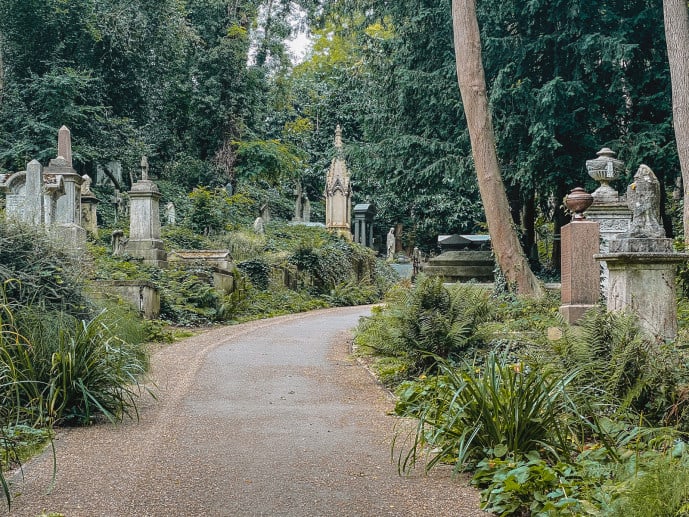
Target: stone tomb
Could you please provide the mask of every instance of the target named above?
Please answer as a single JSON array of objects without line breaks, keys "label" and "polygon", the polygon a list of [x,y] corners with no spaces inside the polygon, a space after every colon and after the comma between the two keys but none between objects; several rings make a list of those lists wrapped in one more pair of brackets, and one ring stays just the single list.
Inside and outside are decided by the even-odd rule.
[{"label": "stone tomb", "polygon": [[374,248],[373,223],[376,212],[375,206],[372,204],[365,203],[355,205],[354,210],[354,241],[364,246]]},{"label": "stone tomb", "polygon": [[494,277],[495,262],[490,247],[490,237],[486,235],[442,235],[438,237],[438,243],[442,252],[439,256],[430,259],[422,269],[424,273],[430,276],[441,276],[445,282],[464,282],[472,280],[483,282],[492,281]]}]

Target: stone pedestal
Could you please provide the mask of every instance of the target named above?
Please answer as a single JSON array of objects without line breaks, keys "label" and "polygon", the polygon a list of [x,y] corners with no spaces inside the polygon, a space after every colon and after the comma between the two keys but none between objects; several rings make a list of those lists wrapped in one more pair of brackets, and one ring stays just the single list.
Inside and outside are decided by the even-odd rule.
[{"label": "stone pedestal", "polygon": [[561,247],[562,251],[561,268],[561,302],[560,312],[568,324],[574,324],[582,317],[585,312],[595,306],[600,298],[600,280],[599,267],[594,257],[599,251],[600,232],[599,231],[599,222],[587,220],[575,220],[561,229]]},{"label": "stone pedestal", "polygon": [[[609,311],[631,310],[638,316],[641,327],[648,336],[654,339],[673,340],[677,335],[677,313],[675,293],[675,273],[677,265],[686,261],[689,257],[682,253],[625,251],[614,253],[597,255],[597,259],[606,261],[609,269],[609,281],[607,307]],[[664,247],[671,246],[671,239],[628,239],[635,241],[648,240],[669,241]],[[638,246],[638,242],[630,245],[630,249]]]},{"label": "stone pedestal", "polygon": [[160,193],[156,185],[148,179],[136,181],[129,193],[130,203],[130,235],[124,251],[129,255],[143,259],[144,263],[163,267],[167,267],[167,256],[160,238],[160,222],[159,205]]},{"label": "stone pedestal", "polygon": [[[631,220],[631,212],[627,205],[626,200],[618,196],[613,200],[609,200],[604,202],[596,198],[594,192],[594,203],[586,212],[586,219],[592,221],[599,222],[600,240],[600,249],[599,253],[604,254],[610,252],[610,244],[615,238],[628,232],[630,228]],[[608,268],[605,261],[600,261],[600,281],[601,291],[606,297],[608,282]]]}]

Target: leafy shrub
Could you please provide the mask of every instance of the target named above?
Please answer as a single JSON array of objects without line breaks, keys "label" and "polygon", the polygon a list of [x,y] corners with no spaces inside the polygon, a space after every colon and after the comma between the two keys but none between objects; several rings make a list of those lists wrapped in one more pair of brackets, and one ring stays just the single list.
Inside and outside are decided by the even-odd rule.
[{"label": "leafy shrub", "polygon": [[233,318],[239,321],[246,321],[259,318],[264,318],[301,312],[328,307],[327,301],[313,297],[307,293],[283,288],[278,288],[267,291],[259,291],[249,287],[242,302],[233,312]]},{"label": "leafy shrub", "polygon": [[580,474],[573,465],[561,462],[552,464],[544,459],[535,450],[526,453],[523,459],[489,457],[479,462],[472,477],[472,483],[481,488],[482,509],[501,516],[516,515],[539,515],[578,516],[590,514],[597,515],[596,508],[589,502],[582,499]]},{"label": "leafy shrub", "polygon": [[162,228],[161,233],[162,238],[164,239],[168,248],[177,250],[184,249],[196,250],[207,249],[211,247],[207,238],[194,232],[190,229],[182,226],[166,226]]},{"label": "leafy shrub", "polygon": [[237,268],[248,277],[248,278],[255,287],[260,290],[266,290],[269,284],[271,268],[263,259],[253,259],[251,260],[246,260],[237,264]]},{"label": "leafy shrub", "polygon": [[371,303],[377,300],[378,296],[375,288],[369,284],[357,284],[353,282],[349,282],[339,284],[333,287],[328,294],[323,296],[332,306],[347,306],[362,305]]},{"label": "leafy shrub", "polygon": [[652,425],[677,424],[688,427],[689,400],[686,395],[689,376],[683,351],[670,344],[653,343],[644,337],[634,316],[628,313],[610,312],[601,307],[590,311],[580,320],[578,329],[567,328],[563,339],[548,343],[540,357],[547,367],[555,367],[564,372],[576,368],[582,372],[573,384],[587,400],[595,399],[606,413],[614,412],[622,418],[626,412],[631,412],[634,421],[640,413]]},{"label": "leafy shrub", "polygon": [[44,233],[25,225],[18,224],[2,219],[0,223],[0,282],[4,287],[3,293],[5,301],[16,306],[36,305],[52,310],[65,310],[75,315],[85,317],[91,308],[83,293],[83,262],[77,260],[55,242],[50,241]]}]

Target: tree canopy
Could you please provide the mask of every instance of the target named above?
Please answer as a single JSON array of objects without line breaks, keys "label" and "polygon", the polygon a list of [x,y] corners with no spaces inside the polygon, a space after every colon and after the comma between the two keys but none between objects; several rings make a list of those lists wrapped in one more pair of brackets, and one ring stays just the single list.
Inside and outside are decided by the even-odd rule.
[{"label": "tree canopy", "polygon": [[[457,86],[450,5],[446,0],[301,0],[7,0],[0,5],[0,171],[21,170],[30,159],[45,161],[53,155],[56,130],[65,123],[73,132],[76,165],[91,175],[99,164],[118,159],[126,170],[136,170],[141,154],[150,156],[153,175],[173,180],[188,190],[258,180],[290,188],[299,182],[312,200],[321,199],[336,124],[341,124],[357,201],[375,202],[381,229],[402,224],[405,246],[432,249],[438,234],[475,232],[486,229],[462,103]],[[583,166],[603,145],[613,148],[632,170],[646,162],[668,186],[680,174],[672,124],[671,87],[660,0],[535,0],[527,2],[484,0],[477,3],[487,87],[496,136],[496,149],[514,219],[527,252],[534,244],[537,222],[555,221],[555,231],[565,221],[559,200],[575,185],[594,187]],[[311,29],[313,48],[301,64],[291,63],[284,40],[300,28],[297,20]]]}]

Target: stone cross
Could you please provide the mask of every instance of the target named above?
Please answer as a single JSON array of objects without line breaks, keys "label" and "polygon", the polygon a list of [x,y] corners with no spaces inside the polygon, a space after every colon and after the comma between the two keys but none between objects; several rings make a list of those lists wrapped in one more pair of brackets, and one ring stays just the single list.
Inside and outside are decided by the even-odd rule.
[{"label": "stone cross", "polygon": [[72,159],[71,136],[71,132],[67,127],[63,125],[59,130],[58,135],[58,149],[57,156],[63,158],[66,162],[67,166],[72,167]]},{"label": "stone cross", "polygon": [[144,181],[148,181],[149,179],[149,166],[148,161],[146,156],[142,156],[140,165],[141,167],[142,178],[140,178]]}]

